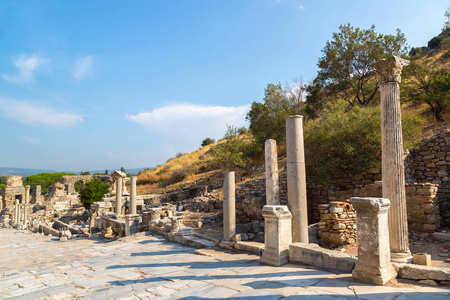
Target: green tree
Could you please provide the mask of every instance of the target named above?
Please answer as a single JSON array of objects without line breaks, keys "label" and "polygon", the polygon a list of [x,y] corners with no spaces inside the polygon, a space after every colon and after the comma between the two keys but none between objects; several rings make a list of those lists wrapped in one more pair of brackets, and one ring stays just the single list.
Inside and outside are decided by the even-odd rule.
[{"label": "green tree", "polygon": [[85,171],[81,171],[80,174],[81,175],[91,175],[89,171],[83,172]]},{"label": "green tree", "polygon": [[206,138],[202,141],[201,146],[202,147],[215,143],[215,140],[208,137],[209,138]]},{"label": "green tree", "polygon": [[85,186],[81,189],[79,196],[81,202],[86,209],[90,209],[91,204],[95,202],[101,201],[101,200],[104,195],[105,194],[109,192],[110,185],[107,183],[102,182],[101,180],[96,179],[86,182]]},{"label": "green tree", "polygon": [[225,141],[217,144],[210,150],[212,155],[214,164],[221,168],[229,169],[240,168],[244,168],[248,166],[250,160],[247,156],[246,149],[246,144],[243,137],[239,135],[236,127],[227,125],[227,130],[224,139]]},{"label": "green tree", "polygon": [[443,26],[442,31],[445,31],[450,28],[450,11],[448,8],[444,14],[445,20]]},{"label": "green tree", "polygon": [[104,175],[108,175],[109,174],[107,169],[106,168]]},{"label": "green tree", "polygon": [[123,166],[122,168],[121,166],[120,171],[126,173],[126,171]]},{"label": "green tree", "polygon": [[374,98],[378,90],[378,82],[374,71],[368,64],[391,55],[403,56],[407,54],[406,40],[403,33],[398,29],[396,35],[387,35],[376,33],[374,24],[370,29],[365,29],[355,28],[349,24],[339,26],[339,32],[333,34],[332,40],[327,42],[323,50],[323,55],[319,60],[318,64],[319,70],[317,78],[326,89],[327,95],[335,99],[340,98],[345,100],[353,106],[356,105],[367,106]]},{"label": "green tree", "polygon": [[41,193],[44,194],[48,193],[48,188],[53,185],[57,182],[61,182],[62,176],[69,175],[77,175],[73,173],[56,172],[58,173],[40,173],[28,176],[23,180],[23,184],[26,185],[40,185],[41,187]]},{"label": "green tree", "polygon": [[442,115],[450,106],[450,70],[447,71],[433,72],[428,68],[413,61],[409,65],[404,68],[402,75],[404,78],[402,81],[402,91],[404,102],[421,103],[426,103],[429,107],[437,121],[444,121]]},{"label": "green tree", "polygon": [[253,102],[249,111],[246,116],[246,120],[248,120],[250,124],[249,128],[255,139],[255,149],[260,149],[261,152],[264,151],[264,144],[267,139],[274,139],[280,144],[285,141],[285,117],[289,115],[297,114],[303,109],[297,107],[297,103],[294,97],[289,97],[283,89],[280,83],[276,85],[271,83],[266,86],[263,102]]}]

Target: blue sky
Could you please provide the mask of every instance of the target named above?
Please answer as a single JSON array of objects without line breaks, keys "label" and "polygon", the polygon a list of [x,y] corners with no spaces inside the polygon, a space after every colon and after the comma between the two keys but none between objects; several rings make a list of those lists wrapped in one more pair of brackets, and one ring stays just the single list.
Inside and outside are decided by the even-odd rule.
[{"label": "blue sky", "polygon": [[346,23],[366,29],[375,24],[377,33],[392,34],[400,27],[411,46],[422,46],[441,31],[448,1],[341,1],[257,0],[223,1],[205,0],[185,1],[0,1],[0,166],[65,170],[82,170],[149,167],[161,164],[179,152],[189,152],[198,148],[205,137],[222,138],[227,125],[245,126],[245,115],[251,103],[262,99],[265,86],[269,83],[290,82],[301,75],[306,82],[313,79],[317,71],[317,61],[325,44],[340,25]]}]

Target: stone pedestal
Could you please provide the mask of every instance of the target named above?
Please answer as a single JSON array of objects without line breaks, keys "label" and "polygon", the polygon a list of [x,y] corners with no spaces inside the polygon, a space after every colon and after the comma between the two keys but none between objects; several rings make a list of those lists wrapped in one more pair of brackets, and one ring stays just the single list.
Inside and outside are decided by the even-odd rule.
[{"label": "stone pedestal", "polygon": [[358,260],[352,274],[354,279],[361,282],[374,284],[383,285],[397,276],[390,260],[389,238],[388,219],[388,213],[390,205],[390,200],[383,198],[366,198],[352,197],[351,202],[357,213],[357,218]]},{"label": "stone pedestal", "polygon": [[287,179],[288,201],[289,209],[292,214],[292,238],[293,242],[309,243],[308,228],[307,200],[306,193],[306,179],[303,134],[303,125],[302,123],[303,117],[299,115],[286,117],[287,171]]},{"label": "stone pedestal", "polygon": [[280,205],[279,185],[278,166],[277,153],[276,140],[270,139],[265,142],[265,165],[266,187],[266,205]]},{"label": "stone pedestal", "polygon": [[260,263],[275,266],[280,266],[287,263],[289,260],[289,245],[292,244],[292,235],[291,222],[292,216],[287,206],[277,205],[267,205],[263,207],[262,214],[265,220],[265,249],[260,259]]},{"label": "stone pedestal", "polygon": [[118,177],[116,180],[116,202],[115,213],[121,215],[122,213],[122,195],[123,179],[122,177]]},{"label": "stone pedestal", "polygon": [[129,211],[130,209],[130,214],[135,214],[137,213],[136,204],[136,190],[137,176],[131,176],[130,183],[130,204]]},{"label": "stone pedestal", "polygon": [[225,175],[224,181],[223,192],[224,197],[223,206],[223,241],[231,241],[232,237],[236,232],[236,223],[235,200],[235,172],[230,172]]},{"label": "stone pedestal", "polygon": [[140,216],[137,214],[129,214],[124,216],[125,222],[125,236],[129,236],[131,235],[139,232],[139,228]]},{"label": "stone pedestal", "polygon": [[151,208],[149,209],[150,213],[150,217],[149,226],[155,225],[156,223],[157,225],[161,218],[161,208]]},{"label": "stone pedestal", "polygon": [[25,199],[24,203],[27,204],[31,203],[30,202],[30,187],[31,189],[30,185],[25,185]]},{"label": "stone pedestal", "polygon": [[171,229],[170,234],[172,234],[172,235],[178,232],[183,226],[184,216],[172,216],[174,217],[170,217],[171,223]]},{"label": "stone pedestal", "polygon": [[405,185],[403,149],[399,84],[401,81],[401,73],[403,66],[409,64],[409,62],[393,55],[392,57],[375,62],[371,66],[375,68],[379,78],[381,101],[382,155],[382,176],[383,198],[388,198],[391,202],[391,208],[389,214],[389,225],[391,258],[393,262],[411,262],[412,258],[409,248]]}]

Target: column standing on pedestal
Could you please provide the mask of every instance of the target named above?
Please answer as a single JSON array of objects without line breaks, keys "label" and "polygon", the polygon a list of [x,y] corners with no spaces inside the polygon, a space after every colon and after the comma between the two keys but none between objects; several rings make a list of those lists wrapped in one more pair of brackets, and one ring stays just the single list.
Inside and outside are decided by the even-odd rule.
[{"label": "column standing on pedestal", "polygon": [[279,187],[278,166],[276,140],[270,139],[265,142],[265,165],[266,187],[266,205],[280,205]]},{"label": "column standing on pedestal", "polygon": [[30,185],[25,185],[25,204],[29,204],[30,202]]},{"label": "column standing on pedestal", "polygon": [[224,232],[223,241],[231,241],[232,237],[236,232],[236,227],[235,196],[235,172],[230,172],[225,175],[223,190],[224,199],[223,204],[223,228]]},{"label": "column standing on pedestal", "polygon": [[118,177],[116,181],[116,214],[122,214],[122,185],[123,179],[122,177]]},{"label": "column standing on pedestal", "polygon": [[381,119],[382,141],[382,178],[383,198],[388,198],[391,202],[391,208],[389,214],[389,228],[391,257],[392,261],[399,262],[409,262],[412,258],[409,248],[406,201],[403,149],[399,84],[401,81],[401,72],[403,67],[410,62],[395,56],[392,57],[375,62],[371,66],[375,68],[379,78],[381,101]]},{"label": "column standing on pedestal", "polygon": [[136,188],[137,176],[131,176],[130,185],[130,214],[135,214],[137,213],[136,204]]},{"label": "column standing on pedestal", "polygon": [[306,183],[305,162],[304,153],[303,130],[303,125],[302,123],[303,117],[299,115],[286,117],[286,133],[287,155],[287,177],[288,199],[288,204],[290,211],[292,214],[292,238],[293,242],[309,243],[308,230],[307,200],[306,193]]}]

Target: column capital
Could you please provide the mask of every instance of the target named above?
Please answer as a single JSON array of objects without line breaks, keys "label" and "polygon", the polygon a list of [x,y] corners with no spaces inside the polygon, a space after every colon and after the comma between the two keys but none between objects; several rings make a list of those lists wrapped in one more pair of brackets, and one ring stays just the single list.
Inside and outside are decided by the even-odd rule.
[{"label": "column capital", "polygon": [[356,208],[357,214],[360,210],[373,211],[379,211],[388,210],[391,204],[389,199],[383,198],[358,197],[352,197],[350,200],[351,204]]},{"label": "column capital", "polygon": [[391,57],[374,62],[369,65],[375,69],[377,74],[379,78],[379,83],[382,84],[389,82],[394,82],[401,83],[401,76],[402,68],[410,63],[410,61],[401,58],[396,56],[391,56]]}]

